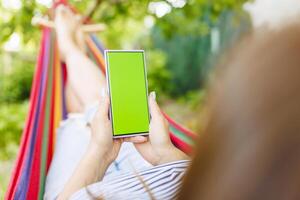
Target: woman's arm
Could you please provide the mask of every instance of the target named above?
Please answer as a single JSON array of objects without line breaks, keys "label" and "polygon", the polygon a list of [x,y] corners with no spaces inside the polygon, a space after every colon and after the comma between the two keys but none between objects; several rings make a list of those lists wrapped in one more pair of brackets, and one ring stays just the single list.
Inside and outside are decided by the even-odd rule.
[{"label": "woman's arm", "polygon": [[103,177],[108,167],[116,158],[118,154],[122,141],[121,139],[113,140],[112,135],[112,128],[110,120],[108,118],[109,103],[109,99],[104,91],[99,104],[99,108],[93,120],[90,125],[92,133],[90,142],[86,152],[79,163],[73,174],[64,187],[63,191],[59,194],[58,199],[61,200],[67,199],[74,193],[80,189],[88,185],[96,182],[102,180]]},{"label": "woman's arm", "polygon": [[78,166],[71,177],[68,181],[63,190],[59,195],[58,199],[63,200],[67,199],[74,193],[80,189],[88,185],[96,182],[102,179],[107,169],[111,162],[105,159],[104,160],[106,152],[96,146],[92,145],[90,145],[87,151],[80,162]]}]

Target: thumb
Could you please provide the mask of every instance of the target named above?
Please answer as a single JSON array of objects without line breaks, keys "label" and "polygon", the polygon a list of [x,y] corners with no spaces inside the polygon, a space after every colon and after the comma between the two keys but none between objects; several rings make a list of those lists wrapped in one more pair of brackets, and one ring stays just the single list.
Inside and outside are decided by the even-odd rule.
[{"label": "thumb", "polygon": [[108,116],[110,104],[109,98],[107,94],[107,93],[104,88],[102,89],[101,98],[99,103],[99,107],[98,114],[101,119],[108,119]]},{"label": "thumb", "polygon": [[156,94],[155,92],[151,92],[149,96],[149,107],[151,118],[151,120],[158,120],[162,119],[163,116],[159,107],[156,101]]}]

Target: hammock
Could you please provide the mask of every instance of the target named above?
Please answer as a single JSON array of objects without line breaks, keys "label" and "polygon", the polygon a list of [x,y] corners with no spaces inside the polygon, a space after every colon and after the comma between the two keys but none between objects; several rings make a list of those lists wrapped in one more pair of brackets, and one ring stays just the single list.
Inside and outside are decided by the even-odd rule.
[{"label": "hammock", "polygon": [[[13,172],[11,178],[5,198],[7,200],[27,200],[43,199],[45,181],[46,175],[50,165],[55,145],[56,131],[61,120],[66,119],[67,114],[64,96],[64,87],[66,80],[66,66],[60,62],[59,53],[55,38],[55,34],[53,30],[48,28],[43,28],[40,48],[33,80],[28,112],[26,121],[21,140],[20,147]],[[174,145],[186,153],[190,155],[196,135],[178,124],[165,113],[164,114],[170,125],[170,137]],[[105,70],[104,54],[104,48],[95,35],[90,34],[86,41],[88,49],[88,55],[99,67],[104,74]]]}]

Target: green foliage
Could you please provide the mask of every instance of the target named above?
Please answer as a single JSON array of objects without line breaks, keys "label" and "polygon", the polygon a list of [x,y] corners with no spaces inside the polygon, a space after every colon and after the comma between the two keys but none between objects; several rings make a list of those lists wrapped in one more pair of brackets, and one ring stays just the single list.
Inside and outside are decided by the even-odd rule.
[{"label": "green foliage", "polygon": [[219,47],[218,51],[212,51],[212,37],[211,32],[204,33],[196,35],[197,34],[187,34],[182,32],[174,33],[169,37],[162,33],[160,27],[155,27],[152,32],[152,39],[154,48],[159,49],[166,54],[166,70],[170,71],[172,75],[170,79],[169,85],[164,92],[174,97],[179,97],[190,91],[192,91],[202,87],[205,83],[208,71],[216,64],[218,54],[223,52],[223,50],[228,48],[232,43],[234,41],[241,36],[241,34],[251,27],[250,21],[246,13],[238,18],[236,13],[227,11],[227,12],[224,11],[220,16],[218,20],[212,23],[212,22],[208,15],[202,17],[202,22],[207,24],[209,29],[213,28],[219,32]]},{"label": "green foliage", "polygon": [[[232,10],[238,13],[242,13],[242,8],[243,4],[250,0],[188,0],[183,8],[177,8],[167,1],[160,1],[169,4],[172,9],[170,13],[161,18],[157,18],[155,14],[148,12],[148,7],[149,3],[159,1],[139,0],[133,0],[129,1],[123,0],[109,0],[105,1],[98,1],[101,3],[96,7],[96,11],[92,20],[102,22],[108,25],[108,32],[118,32],[123,31],[123,33],[130,31],[130,27],[126,27],[128,20],[133,20],[143,22],[145,16],[151,15],[157,19],[156,22],[159,27],[169,36],[175,33],[201,34],[209,31],[209,27],[210,23],[216,21],[221,14],[226,10]],[[31,25],[31,20],[32,16],[45,14],[47,9],[35,1],[21,0],[22,5],[20,10],[9,10],[5,9],[0,5],[0,31],[0,44],[6,41],[13,32],[18,32],[22,34],[23,41],[26,43],[32,40],[33,41],[38,42],[36,35],[39,33],[39,30]],[[70,0],[69,2],[77,8],[81,13],[86,14],[94,5],[96,1],[86,1]],[[210,19],[205,22],[200,21],[202,16],[206,16]],[[114,37],[113,40],[118,40],[118,37]]]},{"label": "green foliage", "polygon": [[0,31],[1,29],[0,36],[0,45],[7,41],[11,35],[12,33],[16,32],[21,34],[22,36],[23,43],[27,43],[31,41],[38,42],[38,29],[32,27],[31,22],[32,16],[35,14],[40,14],[45,12],[46,8],[36,3],[36,1],[21,0],[22,5],[20,9],[19,10],[7,9],[6,9],[1,6],[0,7]]},{"label": "green foliage", "polygon": [[157,22],[160,27],[169,38],[174,34],[193,35],[198,35],[205,34],[209,33],[210,29],[214,23],[216,23],[221,15],[226,11],[230,11],[234,12],[238,14],[238,18],[245,14],[242,8],[244,3],[250,0],[188,0],[186,4],[183,8],[174,8],[173,11],[162,18]]},{"label": "green foliage", "polygon": [[146,61],[148,65],[147,67],[148,71],[148,83],[149,91],[155,91],[158,93],[164,93],[164,91],[166,91],[170,90],[170,84],[169,84],[171,77],[170,71],[168,71],[165,67],[166,60],[166,56],[163,52],[156,50],[158,51],[148,51],[146,55]]},{"label": "green foliage", "polygon": [[194,90],[190,91],[183,96],[178,99],[179,103],[185,103],[183,104],[188,105],[192,108],[190,109],[200,109],[200,107],[204,105],[205,101],[206,94],[206,90],[202,90],[204,89],[200,90]]},{"label": "green foliage", "polygon": [[[163,57],[165,65],[149,64],[157,61],[152,59],[148,60],[149,70],[149,74],[151,82],[150,86],[167,94],[174,96],[179,96],[190,90],[198,89],[201,85],[209,62],[209,36],[211,28],[220,25],[220,19],[224,13],[229,11],[235,13],[234,18],[238,19],[245,15],[242,9],[243,4],[249,0],[187,0],[185,6],[181,8],[174,6],[172,1],[163,0],[159,1],[137,0],[126,1],[128,0],[86,1],[71,0],[69,1],[80,13],[87,14],[91,9],[96,8],[91,20],[98,22],[104,22],[107,26],[107,30],[99,34],[106,47],[113,49],[144,49],[148,52],[161,52],[162,56],[156,53],[156,57]],[[30,22],[33,15],[40,15],[48,13],[49,16],[54,16],[52,12],[46,12],[47,9],[35,1],[21,0],[22,5],[20,10],[7,10],[0,6],[1,15],[0,16],[0,45],[7,40],[12,33],[16,32],[20,33],[23,43],[29,45],[38,46],[40,29],[31,26]],[[149,11],[148,6],[154,2],[161,2],[169,5],[171,12],[160,18]],[[145,27],[144,20],[148,16],[153,16],[155,30],[160,31],[160,37],[155,36],[151,39],[151,29]],[[17,99],[14,97],[7,97],[11,99]],[[18,90],[14,94],[18,96]]]},{"label": "green foliage", "polygon": [[189,36],[183,37],[179,35],[174,36],[169,40],[165,38],[157,28],[153,33],[153,41],[156,48],[161,49],[164,53],[165,51],[167,56],[166,65],[166,69],[172,73],[170,80],[167,84],[170,85],[166,88],[169,89],[163,92],[173,96],[179,96],[184,94],[190,90],[194,90],[200,87],[202,83],[201,81],[203,77],[201,73],[201,67],[206,64],[207,58],[210,54],[210,38],[207,36],[199,36],[201,37]]},{"label": "green foliage", "polygon": [[[7,73],[0,74],[0,103],[2,102],[6,102],[10,103],[15,102],[21,102],[29,98],[31,87],[34,67],[34,63],[30,62],[27,62],[19,58],[12,60],[12,66],[8,66],[10,68]],[[0,66],[0,70],[1,72],[1,68]]]},{"label": "green foliage", "polygon": [[4,160],[8,159],[13,155],[15,155],[15,150],[14,146],[19,144],[20,136],[24,127],[26,112],[27,114],[28,104],[29,103],[25,102],[24,103],[12,104],[0,104],[0,160]]}]

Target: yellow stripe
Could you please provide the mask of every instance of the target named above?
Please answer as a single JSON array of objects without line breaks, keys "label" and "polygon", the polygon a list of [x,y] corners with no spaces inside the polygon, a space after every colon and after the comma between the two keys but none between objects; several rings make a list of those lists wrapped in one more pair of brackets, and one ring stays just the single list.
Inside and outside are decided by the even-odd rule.
[{"label": "yellow stripe", "polygon": [[54,121],[53,126],[54,124],[53,145],[53,150],[55,146],[55,144],[57,131],[56,131],[62,118],[62,100],[63,102],[62,95],[62,91],[61,87],[62,83],[62,72],[59,54],[57,46],[57,44],[55,41],[55,66],[54,64],[55,70],[55,86],[54,111]]}]

